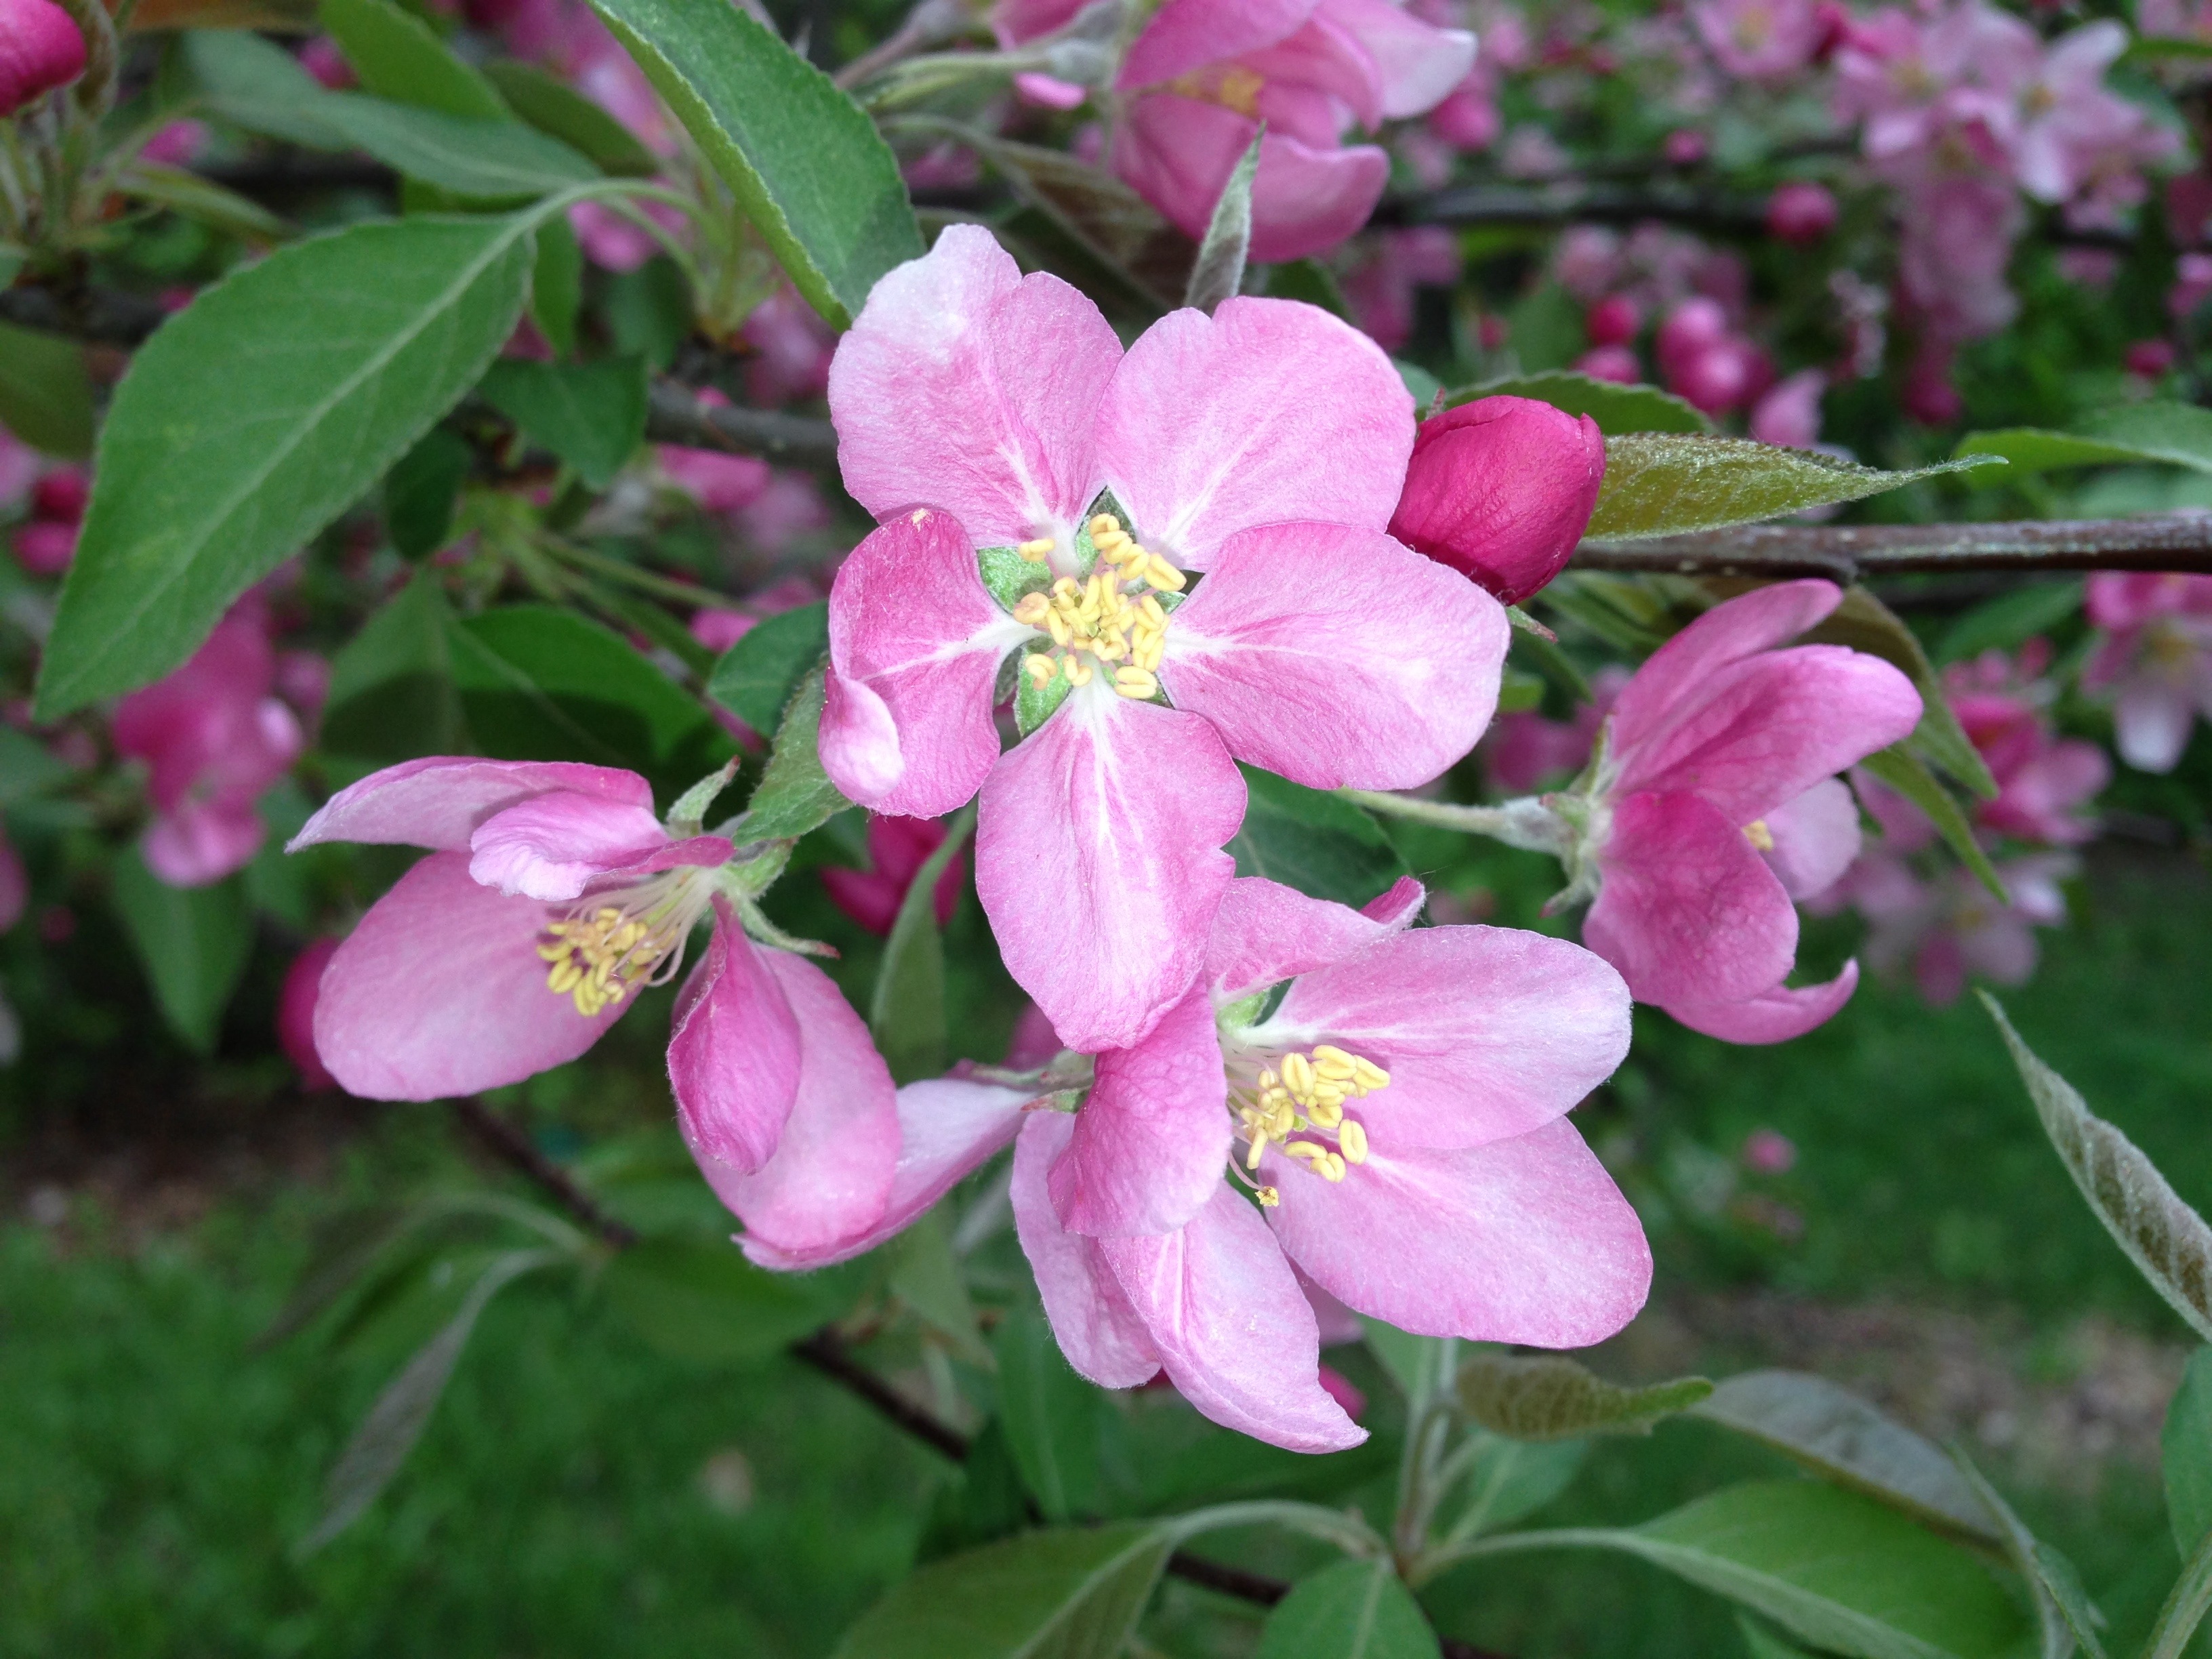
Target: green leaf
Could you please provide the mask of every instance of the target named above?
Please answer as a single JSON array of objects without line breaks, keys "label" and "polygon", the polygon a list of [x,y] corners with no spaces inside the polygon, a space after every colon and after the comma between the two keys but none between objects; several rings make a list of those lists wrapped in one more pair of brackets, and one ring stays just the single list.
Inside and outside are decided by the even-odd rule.
[{"label": "green leaf", "polygon": [[941,877],[966,842],[975,819],[965,811],[954,820],[944,840],[919,869],[902,899],[878,970],[870,1012],[870,1030],[895,1081],[901,1085],[942,1073],[947,1057],[944,948],[936,917],[935,892]]},{"label": "green leaf", "polygon": [[1727,1378],[1692,1413],[1749,1437],[1785,1455],[1826,1479],[1893,1505],[1920,1521],[1994,1543],[2001,1534],[1971,1485],[1939,1449],[1837,1383],[1811,1374],[1767,1369]]},{"label": "green leaf", "polygon": [[1765,1624],[1747,1613],[1739,1613],[1737,1618],[1738,1628],[1744,1639],[1747,1659],[1811,1659],[1805,1650],[1787,1641]]},{"label": "green leaf", "polygon": [[818,668],[802,679],[779,725],[769,763],[737,832],[745,840],[781,840],[801,836],[851,804],[827,777],[818,757],[818,729],[823,699],[823,676]]},{"label": "green leaf", "polygon": [[1598,501],[1586,533],[1589,538],[1628,539],[1692,532],[1785,516],[1814,507],[1854,501],[1895,489],[1919,479],[1995,463],[1989,458],[1969,458],[1901,472],[1883,471],[1814,453],[1777,447],[1741,439],[1673,434],[1648,434],[1607,437],[1606,471]]},{"label": "green leaf", "polygon": [[2158,462],[2212,473],[2212,410],[2173,402],[2149,402],[2123,405],[2095,413],[2079,422],[2073,432],[2018,428],[1970,433],[1960,441],[1955,455],[1999,455],[2017,468],[2042,471],[2089,465]]},{"label": "green leaf", "polygon": [[1438,1640],[1419,1605],[1388,1561],[1342,1560],[1303,1580],[1267,1614],[1254,1659],[1436,1659],[1441,1651]]},{"label": "green leaf", "polygon": [[222,1018],[247,964],[253,940],[253,923],[241,878],[234,876],[216,884],[186,889],[169,886],[155,877],[135,847],[114,860],[112,894],[119,918],[149,976],[158,1006],[169,1027],[186,1045],[203,1056],[213,1053]]},{"label": "green leaf", "polygon": [[730,647],[715,664],[708,682],[708,694],[757,732],[773,732],[802,678],[822,662],[828,648],[827,601],[799,607],[761,620]]},{"label": "green leaf", "polygon": [[2104,1620],[2086,1595],[2075,1568],[2060,1553],[2037,1540],[2014,1511],[1960,1449],[1953,1457],[1963,1478],[1969,1483],[2002,1535],[2006,1555],[2028,1589],[2040,1632],[2040,1659],[2069,1659],[2078,1644],[2093,1659],[2106,1659],[2097,1632]]},{"label": "green leaf", "polygon": [[1249,792],[1248,808],[1237,836],[1228,844],[1239,876],[1261,876],[1316,896],[1357,906],[1370,902],[1407,871],[1401,856],[1375,820],[1351,802],[1327,793],[1309,789],[1255,768],[1240,765]]},{"label": "green leaf", "polygon": [[1103,1513],[1106,1483],[1103,1468],[1109,1441],[1120,1420],[1103,1395],[1070,1369],[1044,1319],[1024,1307],[1009,1313],[994,1334],[992,1346],[997,1364],[1000,1424],[1024,1485],[1047,1520],[1057,1522]]},{"label": "green leaf", "polygon": [[291,53],[258,35],[238,30],[193,30],[178,37],[175,60],[199,101],[216,117],[251,131],[318,149],[334,150],[347,148],[347,138],[321,117],[320,109],[330,94]]},{"label": "green leaf", "polygon": [[648,379],[641,359],[617,357],[581,364],[558,364],[506,358],[494,362],[480,386],[481,394],[526,437],[566,463],[592,489],[605,489],[643,441]]},{"label": "green leaf", "polygon": [[1900,744],[1864,757],[1860,763],[1872,775],[1915,804],[1929,817],[1947,844],[1994,897],[2008,904],[2009,896],[1996,870],[1974,836],[1972,823],[1953,795],[1906,744]]},{"label": "green leaf", "polygon": [[420,1438],[483,1309],[495,1294],[519,1276],[562,1259],[551,1250],[534,1249],[508,1252],[496,1258],[478,1279],[454,1316],[407,1364],[380,1395],[332,1469],[325,1486],[323,1516],[296,1548],[301,1557],[321,1548],[357,1520],[394,1476]]},{"label": "green leaf", "polygon": [[1583,350],[1587,343],[1582,306],[1557,281],[1545,281],[1512,304],[1507,316],[1507,340],[1522,371],[1531,374],[1563,369]]},{"label": "green leaf", "polygon": [[943,1338],[955,1356],[978,1367],[988,1368],[992,1356],[977,1332],[977,1319],[943,1210],[933,1209],[902,1235],[893,1247],[889,1287],[929,1329]]},{"label": "green leaf", "polygon": [[2192,1354],[2168,1409],[2161,1433],[2162,1467],[2170,1522],[2179,1554],[2185,1561],[2212,1529],[2212,1349],[2199,1348]]},{"label": "green leaf", "polygon": [[1747,1483],[1717,1492],[1612,1539],[1617,1547],[1761,1613],[1811,1646],[1860,1659],[1996,1659],[2009,1653],[2021,1635],[2020,1616],[2013,1601],[1972,1555],[1857,1494],[1808,1480]]},{"label": "green leaf", "polygon": [[357,147],[408,178],[471,200],[513,202],[531,199],[599,176],[588,160],[554,138],[504,116],[495,118],[459,115],[411,104],[360,94],[331,93],[317,108],[318,117]]},{"label": "green leaf", "polygon": [[2079,1092],[2036,1056],[2018,1036],[1997,1001],[1984,991],[1980,997],[1996,1022],[2050,1139],[2090,1207],[2149,1284],[2200,1336],[2212,1340],[2212,1232],[2200,1215],[2178,1195],[2147,1157],[2114,1126],[2092,1115]]},{"label": "green leaf", "polygon": [[1572,1483],[1590,1449],[1585,1441],[1526,1442],[1507,1439],[1478,1428],[1468,1431],[1479,1446],[1467,1484],[1468,1497],[1454,1525],[1469,1537],[1504,1528],[1550,1504]]},{"label": "green leaf", "polygon": [[584,258],[580,242],[565,216],[550,218],[538,230],[529,306],[531,317],[556,355],[566,356],[574,351],[577,342],[577,325],[581,309]]},{"label": "green leaf", "polygon": [[[1041,228],[1066,240],[1080,262],[1089,262],[1094,274],[1138,301],[1147,313],[1170,308],[1182,292],[1197,252],[1193,243],[1123,181],[1060,149],[987,137],[963,128],[958,133],[1034,211],[1024,218],[1042,222]],[[1016,220],[1025,236],[1041,227]]]},{"label": "green leaf", "polygon": [[156,679],[190,657],[233,600],[361,496],[477,379],[514,328],[532,264],[529,216],[423,220],[360,225],[283,248],[207,289],[142,347],[116,393],[100,435],[94,492],[47,649],[39,691],[46,720]]},{"label": "green leaf", "polygon": [[1871,654],[1893,664],[1911,679],[1923,701],[1923,714],[1907,743],[1920,755],[1982,798],[1993,799],[1998,790],[1984,761],[1965,732],[1949,703],[1944,684],[1910,628],[1868,590],[1856,585],[1846,590],[1841,605],[1816,627],[1802,636],[1802,642],[1836,644]]},{"label": "green leaf", "polygon": [[1242,286],[1252,228],[1252,190],[1266,130],[1265,121],[1232,170],[1217,200],[1185,289],[1184,306],[1211,314],[1222,301],[1238,294]]},{"label": "green leaf", "polygon": [[0,808],[32,798],[70,779],[73,775],[72,769],[49,751],[45,745],[33,738],[10,726],[0,726]]},{"label": "green leaf", "polygon": [[599,1279],[599,1288],[609,1304],[654,1350],[681,1360],[715,1365],[742,1365],[764,1360],[849,1310],[856,1284],[851,1273],[780,1274],[756,1267],[727,1238],[668,1237],[647,1238],[617,1253]]},{"label": "green leaf", "polygon": [[334,754],[388,763],[463,750],[462,720],[451,664],[451,613],[435,574],[424,571],[376,611],[333,659],[329,696],[320,730],[321,744]]},{"label": "green leaf", "polygon": [[392,0],[321,0],[318,15],[323,27],[334,38],[368,94],[456,116],[488,120],[507,119],[510,112],[490,82],[453,53],[425,21]]},{"label": "green leaf", "polygon": [[1570,414],[1590,416],[1607,436],[1636,433],[1709,434],[1712,422],[1686,402],[1653,386],[1625,386],[1565,369],[1539,374],[1503,377],[1447,392],[1446,407],[1455,407],[1487,396],[1509,395],[1546,402]]},{"label": "green leaf", "polygon": [[1171,1533],[1143,1522],[1030,1533],[932,1564],[903,1580],[847,1632],[832,1659],[1116,1659],[1133,1630],[1171,1549]]},{"label": "green leaf", "polygon": [[384,481],[384,505],[387,532],[396,550],[410,560],[420,560],[446,547],[452,536],[459,491],[472,469],[475,454],[468,442],[445,426],[434,427],[394,465]]},{"label": "green leaf", "polygon": [[804,296],[833,326],[848,326],[879,276],[925,250],[893,154],[858,105],[753,17],[724,0],[593,0],[594,6],[706,155]]},{"label": "green leaf", "polygon": [[1460,1401],[1469,1416],[1485,1429],[1517,1441],[1553,1441],[1597,1433],[1648,1434],[1656,1422],[1685,1411],[1712,1394],[1715,1386],[1706,1378],[1690,1377],[1638,1388],[1626,1388],[1603,1381],[1571,1359],[1555,1355],[1516,1356],[1500,1352],[1478,1352],[1462,1364],[1456,1385]]},{"label": "green leaf", "polygon": [[547,605],[523,605],[498,608],[457,623],[449,629],[453,676],[469,727],[482,753],[498,758],[584,761],[641,771],[672,793],[724,763],[734,747],[706,709],[611,630],[567,611]]},{"label": "green leaf", "polygon": [[605,173],[619,176],[649,177],[659,171],[660,162],[646,146],[606,109],[546,70],[517,59],[495,59],[483,65],[481,70],[516,117],[587,158]]},{"label": "green leaf", "polygon": [[2209,1534],[2185,1563],[2143,1650],[2144,1659],[2180,1659],[2196,1631],[2212,1607],[2212,1534]]},{"label": "green leaf", "polygon": [[117,187],[128,197],[228,234],[262,243],[279,241],[291,235],[291,226],[248,198],[188,169],[141,160],[132,162],[118,174]]},{"label": "green leaf", "polygon": [[49,454],[66,459],[81,459],[91,453],[94,438],[94,403],[82,346],[71,340],[0,323],[0,422],[21,441]]},{"label": "green leaf", "polygon": [[2081,609],[2085,584],[2078,579],[2029,584],[1966,610],[1945,629],[1933,655],[1939,664],[1963,661],[1990,648],[2010,650],[2069,619]]},{"label": "green leaf", "polygon": [[1315,259],[1308,258],[1270,265],[1265,268],[1265,283],[1259,290],[1269,297],[1299,301],[1328,311],[1342,320],[1350,321],[1350,307],[1333,272]]}]

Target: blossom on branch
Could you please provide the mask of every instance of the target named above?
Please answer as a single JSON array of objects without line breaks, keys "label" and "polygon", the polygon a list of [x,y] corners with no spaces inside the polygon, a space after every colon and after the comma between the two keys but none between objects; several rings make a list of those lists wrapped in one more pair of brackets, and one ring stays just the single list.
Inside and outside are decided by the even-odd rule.
[{"label": "blossom on branch", "polygon": [[2083,689],[2112,694],[2115,734],[2120,754],[2132,768],[2155,773],[2170,772],[2179,763],[2197,717],[2212,721],[2212,575],[2106,573],[2090,577],[2086,600],[2090,621],[2103,631],[2100,641],[2082,677]]}]

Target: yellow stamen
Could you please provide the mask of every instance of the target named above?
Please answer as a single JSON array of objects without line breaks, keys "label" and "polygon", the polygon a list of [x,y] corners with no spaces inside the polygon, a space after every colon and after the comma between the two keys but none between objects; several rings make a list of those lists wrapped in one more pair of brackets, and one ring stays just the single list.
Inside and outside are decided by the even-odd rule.
[{"label": "yellow stamen", "polygon": [[1155,588],[1180,592],[1187,585],[1188,579],[1183,573],[1154,552],[1149,556],[1146,568],[1145,576]]},{"label": "yellow stamen", "polygon": [[1015,606],[1012,614],[1017,622],[1031,628],[1043,628],[1052,610],[1051,603],[1042,593],[1032,592],[1023,596]]},{"label": "yellow stamen", "polygon": [[1055,538],[1047,536],[1023,542],[1018,545],[1017,551],[1024,560],[1034,562],[1042,562],[1052,551],[1055,544]]},{"label": "yellow stamen", "polygon": [[1074,636],[1073,630],[1066,618],[1057,610],[1048,612],[1045,619],[1046,625],[1056,645],[1065,647],[1070,645]]},{"label": "yellow stamen", "polygon": [[1356,1121],[1347,1121],[1341,1125],[1338,1132],[1339,1146],[1343,1158],[1352,1164],[1363,1164],[1368,1157],[1368,1141],[1364,1127]]},{"label": "yellow stamen", "polygon": [[1758,819],[1745,826],[1742,833],[1755,848],[1763,854],[1774,852],[1776,843],[1771,830],[1764,819]]},{"label": "yellow stamen", "polygon": [[1102,513],[1093,516],[1088,522],[1087,527],[1095,543],[1100,536],[1121,533],[1122,529],[1120,520],[1113,514]]},{"label": "yellow stamen", "polygon": [[1131,665],[1116,669],[1115,675],[1115,690],[1122,696],[1135,700],[1146,700],[1156,695],[1158,690],[1158,682],[1152,673],[1140,667]]},{"label": "yellow stamen", "polygon": [[1042,654],[1032,653],[1024,658],[1023,669],[1030,675],[1036,688],[1041,690],[1050,683],[1058,672],[1058,665],[1054,659]]},{"label": "yellow stamen", "polygon": [[1065,660],[1065,671],[1071,684],[1078,688],[1088,684],[1093,678],[1093,670],[1082,655],[1071,653]]},{"label": "yellow stamen", "polygon": [[1264,1207],[1275,1207],[1280,1205],[1280,1194],[1279,1189],[1272,1186],[1264,1186],[1256,1189],[1255,1195],[1258,1202]]}]

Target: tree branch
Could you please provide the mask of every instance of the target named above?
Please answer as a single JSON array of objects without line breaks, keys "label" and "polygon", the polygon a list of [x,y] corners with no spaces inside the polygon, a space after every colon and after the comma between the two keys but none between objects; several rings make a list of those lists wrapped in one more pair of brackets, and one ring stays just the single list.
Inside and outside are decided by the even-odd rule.
[{"label": "tree branch", "polygon": [[651,388],[646,434],[651,441],[752,454],[791,465],[827,469],[836,465],[836,434],[829,421],[785,413],[729,405],[708,405],[689,387],[667,378],[655,381]]},{"label": "tree branch", "polygon": [[625,1249],[639,1241],[636,1231],[606,1212],[558,1164],[544,1154],[518,1126],[472,1096],[453,1101],[454,1114],[486,1149],[529,1178],[574,1218],[615,1249]]},{"label": "tree branch", "polygon": [[1760,525],[1635,541],[1587,541],[1577,549],[1570,568],[1593,571],[1784,577],[1814,575],[1849,582],[1869,577],[1934,572],[1994,571],[2029,574],[2097,570],[2212,572],[2212,513],[2180,513],[2121,520],[1853,526]]},{"label": "tree branch", "polygon": [[154,300],[114,289],[93,289],[69,295],[40,286],[20,286],[0,290],[0,319],[32,330],[70,337],[92,343],[135,347],[157,329],[168,313]]}]

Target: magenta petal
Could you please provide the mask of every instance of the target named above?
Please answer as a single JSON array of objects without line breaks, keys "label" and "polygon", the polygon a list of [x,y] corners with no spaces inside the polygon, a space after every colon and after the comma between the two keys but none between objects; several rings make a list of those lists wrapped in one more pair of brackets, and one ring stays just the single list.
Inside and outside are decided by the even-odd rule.
[{"label": "magenta petal", "polygon": [[846,489],[879,520],[926,503],[953,514],[981,545],[1011,545],[1074,524],[1100,486],[1091,448],[1093,410],[1122,353],[1114,331],[1088,297],[1045,273],[1025,276],[983,227],[957,224],[945,230],[928,255],[900,265],[880,280],[832,360],[828,391]]},{"label": "magenta petal", "polygon": [[1042,1009],[1067,1048],[1089,1052],[1133,1046],[1188,991],[1204,962],[1208,933],[1235,865],[1221,848],[1237,832],[1245,805],[1245,785],[1212,728],[1196,716],[1121,697],[1094,683],[1071,696],[1058,712],[1000,761],[982,787],[976,844],[976,889],[1011,974]]},{"label": "magenta petal", "polygon": [[818,738],[823,767],[846,795],[880,812],[927,817],[951,811],[971,798],[1000,751],[992,712],[1000,659],[1030,633],[1007,616],[981,585],[973,544],[960,523],[945,513],[918,509],[900,515],[866,538],[840,567],[830,599],[830,672]]},{"label": "magenta petal", "polygon": [[1296,32],[1316,9],[1316,0],[1241,0],[1226,6],[1216,0],[1170,0],[1145,27],[1125,57],[1115,85],[1121,91],[1171,80],[1196,70],[1274,44]]},{"label": "magenta petal", "polygon": [[1562,1348],[1588,1346],[1614,1334],[1640,1310],[1649,1291],[1653,1262],[1638,1215],[1571,1123],[1562,1119],[1519,1137],[1476,1148],[1393,1153],[1379,1149],[1334,1185],[1272,1153],[1264,1170],[1282,1188],[1281,1203],[1268,1217],[1285,1249],[1307,1274],[1352,1308],[1413,1334]]},{"label": "magenta petal", "polygon": [[1160,1358],[1143,1321],[1138,1316],[1102,1255],[1099,1241],[1063,1230],[1048,1192],[1048,1172],[1073,1134],[1073,1119],[1060,1112],[1030,1113],[1017,1139],[1010,1193],[1018,1237],[1035,1276],[1047,1316],[1063,1355],[1077,1372],[1097,1386],[1112,1389],[1137,1387],[1158,1373]]},{"label": "magenta petal", "polygon": [[1695,696],[1721,669],[1795,637],[1825,618],[1842,602],[1841,590],[1829,581],[1808,579],[1758,588],[1713,608],[1663,645],[1640,668],[1617,699],[1612,710],[1611,750],[1615,761],[1623,762],[1650,737],[1675,720],[1677,702]]},{"label": "magenta petal", "polygon": [[541,903],[481,886],[469,874],[467,856],[449,851],[423,858],[376,902],[334,954],[323,976],[313,1018],[314,1044],[329,1071],[350,1094],[376,1099],[432,1100],[515,1083],[585,1053],[632,1001],[611,1004],[593,1018],[580,1016],[570,997],[550,992],[538,944],[552,914]]},{"label": "magenta petal", "polygon": [[669,842],[668,834],[649,808],[556,790],[533,797],[501,811],[477,827],[470,838],[471,878],[483,884],[549,903],[574,900],[598,875],[640,862]]},{"label": "magenta petal", "polygon": [[252,798],[219,796],[210,800],[187,797],[152,819],[141,839],[141,852],[149,869],[167,885],[179,888],[200,887],[220,880],[250,863],[266,836],[266,827]]},{"label": "magenta petal", "polygon": [[1404,930],[1418,915],[1425,892],[1418,882],[1405,877],[1364,911],[1312,896],[1261,878],[1241,878],[1231,881],[1218,913],[1208,951],[1206,977],[1215,999],[1226,1003],[1345,957]]},{"label": "magenta petal", "polygon": [[1205,1207],[1184,1228],[1164,1237],[1103,1239],[1097,1247],[1148,1332],[1171,1381],[1201,1413],[1218,1423],[1293,1450],[1325,1453],[1358,1444],[1367,1437],[1319,1381],[1320,1343],[1317,1320],[1285,1254],[1257,1211],[1224,1180]]},{"label": "magenta petal", "polygon": [[757,1173],[749,1174],[691,1147],[702,1173],[725,1204],[745,1223],[746,1240],[779,1254],[800,1256],[836,1246],[877,1224],[886,1212],[901,1146],[895,1086],[864,1024],[826,975],[804,958],[780,951],[758,955],[787,999],[798,1029],[801,1061],[792,1109],[773,1154]]},{"label": "magenta petal", "polygon": [[1666,1012],[1686,1026],[1724,1041],[1747,1045],[1765,1045],[1790,1040],[1820,1025],[1839,1011],[1853,994],[1860,975],[1854,959],[1834,979],[1822,984],[1793,989],[1778,987],[1742,1001],[1729,1003],[1679,1003],[1664,1005]]},{"label": "magenta petal", "polygon": [[1212,721],[1234,756],[1314,788],[1407,789],[1431,781],[1468,752],[1484,731],[1495,708],[1510,629],[1502,605],[1458,576],[1376,532],[1305,522],[1244,531],[1221,544],[1206,579],[1172,617],[1159,677],[1174,705]]},{"label": "magenta petal", "polygon": [[1863,843],[1858,808],[1849,787],[1839,778],[1829,778],[1767,814],[1764,821],[1774,846],[1765,859],[1792,899],[1809,898],[1829,889],[1856,859]]},{"label": "magenta petal", "polygon": [[1521,930],[1457,926],[1408,931],[1297,979],[1274,1016],[1249,1039],[1270,1048],[1305,1049],[1325,1041],[1373,1060],[1389,1073],[1390,1084],[1352,1106],[1374,1145],[1395,1149],[1474,1146],[1525,1133],[1569,1112],[1618,1067],[1631,1042],[1631,1000],[1620,975],[1593,953],[1567,941]]},{"label": "magenta petal", "polygon": [[1325,0],[1317,15],[1350,34],[1373,60],[1382,88],[1381,117],[1397,120],[1427,112],[1460,85],[1476,59],[1476,36],[1462,30],[1437,28],[1413,15],[1408,8],[1396,0]]},{"label": "magenta petal", "polygon": [[877,1223],[858,1234],[801,1253],[783,1252],[755,1234],[741,1239],[748,1256],[762,1267],[789,1271],[819,1267],[862,1254],[904,1230],[960,1181],[1012,1140],[1024,1119],[1023,1109],[1032,1097],[1030,1091],[949,1078],[917,1082],[897,1091],[900,1151],[887,1207]]},{"label": "magenta petal", "polygon": [[1291,301],[1234,297],[1210,317],[1194,309],[1173,312],[1146,331],[1124,358],[1099,406],[1097,442],[1102,467],[1139,540],[1182,566],[1210,568],[1226,538],[1257,526],[1308,520],[1382,532],[1397,501],[1414,434],[1412,400],[1388,357],[1365,336],[1318,308]]},{"label": "magenta petal", "polygon": [[1232,1142],[1226,1099],[1226,1079],[1210,1000],[1201,989],[1184,997],[1139,1044],[1099,1055],[1094,1086],[1078,1115],[1069,1148],[1051,1169],[1048,1187],[1063,1225],[1073,1231],[1104,1237],[1170,1232],[1189,1220],[1219,1187]]},{"label": "magenta petal", "polygon": [[467,848],[476,829],[493,816],[537,794],[561,790],[616,805],[651,809],[651,786],[634,772],[581,763],[497,761],[460,757],[429,757],[389,767],[342,790],[323,806],[288,844],[288,852],[325,842],[413,844],[446,852]]},{"label": "magenta petal", "polygon": [[[1371,216],[1389,178],[1389,158],[1379,147],[1318,142],[1308,119],[1296,122],[1304,131],[1295,136],[1281,116],[1305,112],[1316,100],[1269,97],[1276,118],[1261,140],[1261,157],[1254,184],[1250,257],[1267,263],[1308,257],[1334,247],[1360,230]],[[1213,102],[1193,100],[1169,91],[1141,94],[1128,108],[1111,152],[1113,169],[1168,219],[1193,237],[1201,236],[1232,171],[1259,131],[1258,121]]]},{"label": "magenta petal", "polygon": [[1583,943],[1618,968],[1638,1001],[1739,1002],[1779,984],[1795,960],[1797,915],[1778,880],[1738,827],[1702,799],[1687,794],[1637,794],[1616,804],[1610,838],[1599,855],[1603,884],[1583,925]]},{"label": "magenta petal", "polygon": [[714,899],[716,920],[708,952],[680,994],[666,1059],[684,1139],[695,1150],[749,1175],[758,1171],[773,1154],[792,1110],[799,1084],[801,1060],[798,1023],[781,986],[770,970],[766,953],[747,939],[720,895]]}]

